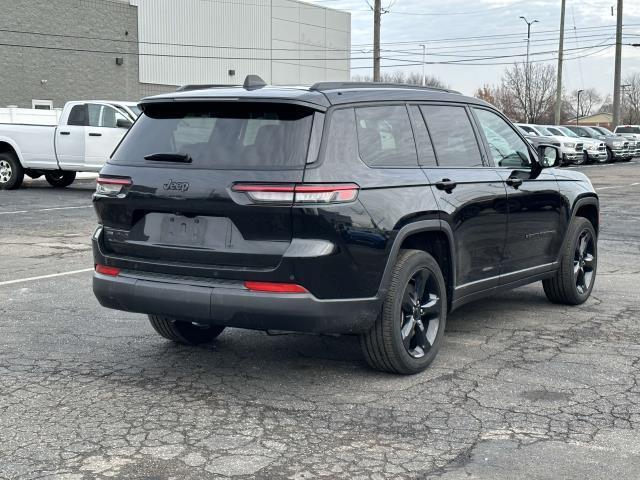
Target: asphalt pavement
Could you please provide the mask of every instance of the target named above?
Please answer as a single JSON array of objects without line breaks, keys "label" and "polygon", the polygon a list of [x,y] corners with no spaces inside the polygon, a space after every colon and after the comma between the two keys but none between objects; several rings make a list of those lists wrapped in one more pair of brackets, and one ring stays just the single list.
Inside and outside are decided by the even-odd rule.
[{"label": "asphalt pavement", "polygon": [[43,181],[27,181],[21,190],[0,193],[0,479],[279,479],[374,479],[395,478],[490,479],[639,479],[640,469],[640,162],[580,167],[600,191],[602,227],[598,276],[591,300],[578,308],[549,304],[539,283],[465,306],[449,316],[444,347],[430,368],[420,375],[405,377],[374,372],[364,364],[356,338],[268,334],[228,328],[214,344],[196,348],[173,345],[156,335],[144,316],[103,309],[92,296],[89,238],[97,222],[89,201],[95,184],[87,178],[64,190],[54,190]]}]

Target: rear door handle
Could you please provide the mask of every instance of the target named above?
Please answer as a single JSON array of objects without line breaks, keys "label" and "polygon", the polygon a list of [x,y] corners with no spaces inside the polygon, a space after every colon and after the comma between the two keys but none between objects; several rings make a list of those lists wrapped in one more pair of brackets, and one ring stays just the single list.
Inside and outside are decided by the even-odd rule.
[{"label": "rear door handle", "polygon": [[61,130],[60,135],[70,135],[70,132],[66,131],[62,131]]},{"label": "rear door handle", "polygon": [[440,190],[445,190],[443,191],[449,192],[455,188],[456,188],[457,184],[457,183],[447,178],[445,178],[435,183],[436,188]]},{"label": "rear door handle", "polygon": [[516,189],[522,185],[523,184],[523,180],[519,178],[516,178],[510,177],[506,180],[506,184]]},{"label": "rear door handle", "polygon": [[92,132],[88,134],[90,135],[89,136],[95,137],[99,137],[103,135],[100,133],[96,133]]}]

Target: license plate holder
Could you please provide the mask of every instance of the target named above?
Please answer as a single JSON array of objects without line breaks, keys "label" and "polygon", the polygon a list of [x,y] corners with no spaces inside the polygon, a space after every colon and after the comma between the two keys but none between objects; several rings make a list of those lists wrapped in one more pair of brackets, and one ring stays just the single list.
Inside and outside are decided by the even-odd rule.
[{"label": "license plate holder", "polygon": [[207,218],[203,217],[188,217],[177,215],[168,215],[163,218],[161,230],[161,236],[160,240],[162,244],[181,246],[203,246],[207,229]]}]

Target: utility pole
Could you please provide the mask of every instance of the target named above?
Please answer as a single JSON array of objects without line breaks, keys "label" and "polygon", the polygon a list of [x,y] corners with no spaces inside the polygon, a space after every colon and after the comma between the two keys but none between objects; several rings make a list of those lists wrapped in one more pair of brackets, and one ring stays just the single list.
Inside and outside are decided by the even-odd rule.
[{"label": "utility pole", "polygon": [[422,86],[426,86],[425,64],[426,58],[426,44],[421,44],[422,50]]},{"label": "utility pole", "polygon": [[613,107],[613,123],[612,127],[616,127],[620,122],[620,116],[621,72],[622,35],[623,0],[617,0],[617,14],[616,37],[615,65],[614,80]]},{"label": "utility pole", "polygon": [[373,63],[373,82],[380,82],[380,39],[381,17],[382,11],[381,4],[381,0],[374,0],[374,47],[373,56],[374,54]]},{"label": "utility pole", "polygon": [[584,90],[578,90],[577,93],[577,98],[576,121],[576,125],[580,124],[579,123],[580,109],[580,96],[583,91]]},{"label": "utility pole", "polygon": [[555,120],[554,125],[561,125],[562,96],[562,85],[563,63],[563,52],[564,34],[565,12],[566,0],[562,0],[561,5],[560,32],[559,42],[558,57],[556,92],[555,114],[554,118]]},{"label": "utility pole", "polygon": [[530,66],[529,57],[530,47],[531,25],[534,23],[538,23],[538,21],[534,20],[530,22],[523,16],[519,16],[527,23],[527,46],[526,55],[525,88],[525,117],[526,123],[529,123],[529,114],[531,109],[530,88]]}]

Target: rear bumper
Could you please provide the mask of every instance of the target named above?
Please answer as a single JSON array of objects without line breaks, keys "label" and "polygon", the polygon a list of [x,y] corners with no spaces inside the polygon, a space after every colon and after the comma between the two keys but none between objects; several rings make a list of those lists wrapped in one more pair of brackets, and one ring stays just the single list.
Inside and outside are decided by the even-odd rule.
[{"label": "rear bumper", "polygon": [[282,330],[321,333],[361,333],[368,330],[378,314],[381,304],[378,298],[326,300],[318,299],[311,294],[281,294],[253,292],[244,288],[240,282],[212,281],[174,277],[163,279],[156,277],[147,277],[141,272],[124,272],[115,277],[94,273],[92,290],[103,307],[138,313],[165,315],[182,319],[227,326],[260,330]]}]

